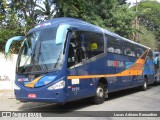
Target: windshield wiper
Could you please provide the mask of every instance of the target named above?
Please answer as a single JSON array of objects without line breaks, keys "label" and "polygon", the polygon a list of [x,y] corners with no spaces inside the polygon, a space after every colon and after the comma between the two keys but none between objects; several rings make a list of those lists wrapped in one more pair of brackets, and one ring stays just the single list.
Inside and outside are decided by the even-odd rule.
[{"label": "windshield wiper", "polygon": [[[19,71],[20,73],[26,69],[26,65],[28,61],[30,58],[31,56],[31,64],[33,61],[33,59],[35,55],[35,53],[31,53],[33,54],[29,56],[28,57],[23,65],[23,66]],[[34,50],[33,49],[33,51],[34,51]],[[33,64],[34,66],[34,63]]]},{"label": "windshield wiper", "polygon": [[54,66],[55,69],[57,65],[59,60],[60,60],[60,57],[62,52],[61,51],[56,62]]}]

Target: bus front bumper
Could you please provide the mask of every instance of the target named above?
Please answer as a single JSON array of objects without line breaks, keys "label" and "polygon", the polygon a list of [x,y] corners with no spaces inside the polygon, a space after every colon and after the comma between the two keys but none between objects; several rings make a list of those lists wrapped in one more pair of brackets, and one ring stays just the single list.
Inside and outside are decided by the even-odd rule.
[{"label": "bus front bumper", "polygon": [[15,96],[17,100],[24,102],[44,102],[59,103],[65,103],[66,101],[66,93],[62,90],[55,90],[57,91],[49,90],[36,90],[38,91],[29,90],[31,91],[27,90],[14,90]]}]

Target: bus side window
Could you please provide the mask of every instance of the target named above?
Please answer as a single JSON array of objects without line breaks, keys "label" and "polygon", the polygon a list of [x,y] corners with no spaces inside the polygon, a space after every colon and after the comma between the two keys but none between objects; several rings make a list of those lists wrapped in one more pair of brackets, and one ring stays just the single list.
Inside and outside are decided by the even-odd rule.
[{"label": "bus side window", "polygon": [[125,54],[126,55],[131,56],[131,49],[129,48],[127,48],[124,50]]},{"label": "bus side window", "polygon": [[124,51],[125,55],[129,56],[136,57],[135,50],[134,46],[130,43],[129,42],[125,42],[125,47]]},{"label": "bus side window", "polygon": [[98,55],[102,53],[104,53],[104,39],[102,34],[90,32],[85,32],[85,44],[86,42],[85,46],[87,53],[88,58],[90,58]]},{"label": "bus side window", "polygon": [[138,48],[137,47],[136,52],[137,57],[140,57],[144,52],[144,50],[140,48]]},{"label": "bus side window", "polygon": [[107,40],[107,51],[111,53],[122,54],[122,46],[120,40],[117,39],[117,38],[107,35],[106,34]]}]

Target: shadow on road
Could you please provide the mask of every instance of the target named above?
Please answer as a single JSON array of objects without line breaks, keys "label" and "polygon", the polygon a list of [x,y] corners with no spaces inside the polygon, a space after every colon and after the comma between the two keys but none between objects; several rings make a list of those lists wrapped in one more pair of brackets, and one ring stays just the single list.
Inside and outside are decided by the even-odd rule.
[{"label": "shadow on road", "polygon": [[[91,103],[90,99],[81,99],[83,100],[72,101],[74,102],[69,102],[63,105],[61,105],[53,103],[40,103],[34,102],[36,103],[31,102],[23,104],[19,109],[21,111],[34,111],[39,112],[37,111],[41,112],[54,113],[62,114],[60,113],[69,113],[75,111],[79,111],[80,109],[94,105],[95,104]],[[139,88],[131,88],[133,89],[122,90],[117,92],[111,93],[110,92],[109,97],[108,100],[107,98],[105,102],[113,100],[119,98],[129,95],[131,95],[141,91]],[[148,87],[148,90],[154,88],[152,87],[156,87],[154,86],[153,85]]]},{"label": "shadow on road", "polygon": [[79,100],[71,102],[66,103],[63,105],[52,103],[28,103],[23,104],[19,109],[21,111],[36,111],[51,112],[62,112],[63,110],[63,112],[67,111],[65,112],[70,111],[75,111],[80,109],[86,107],[93,105],[88,99],[81,99],[83,100]]}]

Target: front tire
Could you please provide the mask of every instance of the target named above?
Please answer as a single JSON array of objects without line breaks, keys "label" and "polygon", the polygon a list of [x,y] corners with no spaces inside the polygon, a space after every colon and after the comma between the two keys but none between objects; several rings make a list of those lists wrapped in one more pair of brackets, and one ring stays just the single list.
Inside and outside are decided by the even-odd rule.
[{"label": "front tire", "polygon": [[93,103],[98,104],[100,104],[104,103],[105,97],[105,85],[101,83],[99,83],[96,89],[96,94],[93,98]]}]

